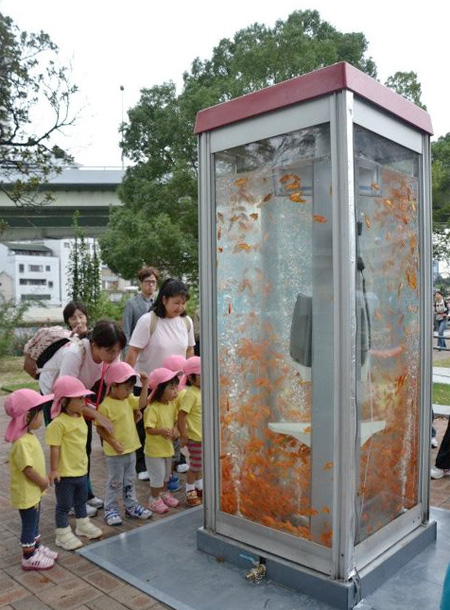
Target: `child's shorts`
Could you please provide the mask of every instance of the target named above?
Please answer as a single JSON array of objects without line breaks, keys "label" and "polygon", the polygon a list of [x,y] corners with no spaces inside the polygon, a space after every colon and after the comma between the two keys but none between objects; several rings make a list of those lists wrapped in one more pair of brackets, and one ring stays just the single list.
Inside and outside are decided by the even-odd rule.
[{"label": "child's shorts", "polygon": [[202,442],[194,441],[189,439],[187,444],[189,453],[189,466],[191,471],[196,472],[202,471]]},{"label": "child's shorts", "polygon": [[172,457],[166,458],[162,458],[148,457],[146,454],[145,459],[146,468],[150,479],[150,486],[156,488],[160,488],[164,486],[164,483],[168,481],[171,475],[172,467]]}]

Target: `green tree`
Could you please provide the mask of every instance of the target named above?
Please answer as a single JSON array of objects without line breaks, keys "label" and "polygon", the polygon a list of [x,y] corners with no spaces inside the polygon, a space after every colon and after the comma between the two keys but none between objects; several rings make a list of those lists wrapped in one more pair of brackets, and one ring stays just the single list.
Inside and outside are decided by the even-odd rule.
[{"label": "green tree", "polygon": [[450,261],[450,233],[449,229],[450,215],[450,132],[431,144],[432,168],[432,190],[433,212],[433,257],[438,260]]},{"label": "green tree", "polygon": [[[339,61],[346,61],[373,77],[377,75],[375,62],[366,55],[368,43],[363,33],[341,33],[322,19],[315,9],[293,12],[285,21],[278,20],[272,28],[256,23],[236,33],[233,39],[222,39],[214,49],[210,59],[193,61],[190,72],[184,72],[182,92],[178,95],[172,82],[141,90],[140,102],[128,112],[128,122],[122,126],[123,152],[135,165],[128,169],[119,194],[124,206],[112,210],[107,231],[100,239],[102,258],[113,271],[131,279],[144,261],[156,265],[164,272],[186,277],[195,283],[197,276],[197,161],[196,138],[193,133],[196,114],[199,110]],[[415,83],[412,73],[402,78],[398,72],[394,82],[403,84],[405,93],[416,95],[407,88]]]},{"label": "green tree", "polygon": [[39,191],[39,185],[46,182],[51,173],[60,173],[62,163],[72,159],[56,142],[55,137],[63,127],[73,124],[75,118],[71,115],[70,102],[77,88],[71,83],[67,67],[59,67],[57,63],[58,48],[45,32],[33,33],[22,32],[11,18],[0,13],[0,189],[17,205],[25,206],[45,204],[51,197],[51,193]]},{"label": "green tree", "polygon": [[23,316],[30,304],[26,302],[22,302],[17,304],[12,300],[6,300],[3,295],[0,294],[0,360],[11,353],[11,347],[14,343],[14,339],[16,330],[23,321]]},{"label": "green tree", "polygon": [[422,96],[421,86],[417,79],[417,73],[410,71],[412,72],[397,72],[388,78],[385,85],[426,111],[426,106],[421,101],[421,94]]},{"label": "green tree", "polygon": [[101,262],[98,255],[95,241],[92,247],[78,223],[79,212],[75,212],[73,220],[73,225],[75,237],[71,247],[69,258],[69,292],[71,299],[83,302],[86,306],[91,320],[95,321],[97,318],[101,297]]}]

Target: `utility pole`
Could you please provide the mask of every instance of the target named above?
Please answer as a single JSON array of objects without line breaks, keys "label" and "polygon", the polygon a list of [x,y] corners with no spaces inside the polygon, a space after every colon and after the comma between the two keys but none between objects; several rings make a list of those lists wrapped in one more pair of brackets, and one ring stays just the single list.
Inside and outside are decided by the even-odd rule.
[{"label": "utility pole", "polygon": [[123,141],[123,135],[124,113],[124,86],[120,84],[121,98],[121,156],[122,170],[124,170],[124,160]]}]

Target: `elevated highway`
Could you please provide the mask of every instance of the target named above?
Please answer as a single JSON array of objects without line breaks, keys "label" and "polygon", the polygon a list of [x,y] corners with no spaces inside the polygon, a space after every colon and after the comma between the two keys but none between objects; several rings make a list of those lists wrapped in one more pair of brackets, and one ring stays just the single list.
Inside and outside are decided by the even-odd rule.
[{"label": "elevated highway", "polygon": [[95,237],[105,230],[111,207],[120,205],[117,190],[122,181],[125,171],[119,168],[94,168],[72,167],[51,178],[48,184],[42,187],[42,191],[51,191],[54,195],[54,201],[43,206],[29,207],[15,206],[4,193],[0,193],[0,218],[8,223],[8,228],[0,237],[0,241],[41,240],[47,238],[64,238],[73,236],[73,214],[79,212],[78,222],[88,236]]}]

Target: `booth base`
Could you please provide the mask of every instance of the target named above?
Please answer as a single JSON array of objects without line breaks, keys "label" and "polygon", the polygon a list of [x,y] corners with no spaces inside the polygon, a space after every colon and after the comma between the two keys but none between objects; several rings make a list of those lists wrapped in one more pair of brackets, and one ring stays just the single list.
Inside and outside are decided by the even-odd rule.
[{"label": "booth base", "polygon": [[402,567],[429,545],[436,540],[437,522],[433,521],[418,528],[358,573],[358,580],[346,581],[333,580],[324,575],[267,553],[239,543],[226,537],[211,533],[201,528],[197,534],[197,549],[248,570],[260,562],[264,563],[268,579],[283,586],[296,590],[341,610],[352,610],[361,601],[377,589]]},{"label": "booth base", "polygon": [[[346,587],[327,603],[313,598],[313,592],[300,591],[291,580],[289,587],[278,583],[284,582],[287,565],[282,560],[270,567],[268,577],[259,584],[248,582],[246,575],[252,566],[248,558],[239,558],[239,566],[225,560],[225,548],[215,556],[197,550],[197,537],[204,537],[204,532],[198,533],[203,521],[203,512],[201,506],[142,526],[133,530],[84,547],[77,552],[96,564],[175,610],[304,610],[330,610],[337,605],[337,599],[351,599],[350,591]],[[409,563],[400,568],[396,558],[385,562],[370,574],[362,574],[363,599],[354,610],[420,610],[439,607],[443,582],[450,555],[450,511],[432,508],[431,517],[437,521],[439,532],[438,540],[425,548],[426,543],[434,539],[435,525],[423,529],[425,538],[419,538],[416,543],[407,547],[402,555],[402,563],[409,559]],[[322,577],[316,583],[315,596],[322,598],[319,588],[327,585],[328,579]],[[290,578],[302,578],[297,569]],[[219,541],[210,539],[216,546]],[[240,554],[247,554],[241,547]]]}]

